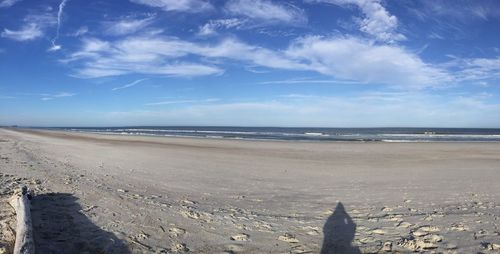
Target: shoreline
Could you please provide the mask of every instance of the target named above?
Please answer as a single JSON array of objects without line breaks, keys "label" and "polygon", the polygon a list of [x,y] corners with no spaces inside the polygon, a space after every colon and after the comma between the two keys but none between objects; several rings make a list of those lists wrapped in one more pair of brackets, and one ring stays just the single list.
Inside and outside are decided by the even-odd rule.
[{"label": "shoreline", "polygon": [[45,128],[18,127],[14,128],[10,127],[0,127],[0,129],[4,129],[17,131],[36,132],[43,132],[66,133],[96,135],[105,136],[128,137],[145,137],[156,138],[189,139],[200,140],[239,141],[262,142],[273,142],[296,143],[310,143],[314,144],[323,143],[440,143],[463,144],[473,143],[484,144],[496,143],[500,145],[500,141],[493,140],[491,141],[476,141],[472,140],[468,141],[432,140],[340,140],[304,140],[298,139],[294,140],[276,139],[239,138],[219,137],[193,136],[174,135],[134,134],[109,133],[101,132],[91,132],[79,131],[65,130],[43,129]]}]

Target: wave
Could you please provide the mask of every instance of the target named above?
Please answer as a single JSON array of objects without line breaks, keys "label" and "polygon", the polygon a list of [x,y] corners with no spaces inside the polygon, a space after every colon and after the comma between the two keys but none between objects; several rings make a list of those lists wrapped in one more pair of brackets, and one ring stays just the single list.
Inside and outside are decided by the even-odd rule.
[{"label": "wave", "polygon": [[188,137],[211,138],[258,140],[304,141],[347,141],[370,142],[440,142],[444,141],[449,142],[500,142],[500,130],[496,129],[461,129],[462,133],[452,133],[459,132],[455,129],[446,129],[427,131],[421,131],[410,128],[406,129],[395,129],[391,130],[374,128],[370,129],[298,128],[233,127],[193,127],[179,128],[166,127],[162,128],[120,127],[115,128],[109,127],[102,128],[52,128],[61,130],[102,134],[125,135],[160,136],[171,137]]},{"label": "wave", "polygon": [[409,137],[428,138],[500,138],[500,134],[378,134],[379,136],[390,137]]}]

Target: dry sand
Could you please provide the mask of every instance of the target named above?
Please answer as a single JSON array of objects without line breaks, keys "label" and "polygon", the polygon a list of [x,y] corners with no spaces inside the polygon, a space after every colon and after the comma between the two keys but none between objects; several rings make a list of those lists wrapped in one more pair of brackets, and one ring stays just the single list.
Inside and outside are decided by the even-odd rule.
[{"label": "dry sand", "polygon": [[117,136],[6,129],[0,129],[0,249],[8,250],[14,229],[12,209],[4,202],[16,186],[27,185],[36,193],[31,205],[38,253],[172,253],[176,252],[213,253],[320,253],[338,253],[342,252],[361,253],[427,251],[450,253],[500,253],[500,143],[326,143],[243,141],[207,139]]}]

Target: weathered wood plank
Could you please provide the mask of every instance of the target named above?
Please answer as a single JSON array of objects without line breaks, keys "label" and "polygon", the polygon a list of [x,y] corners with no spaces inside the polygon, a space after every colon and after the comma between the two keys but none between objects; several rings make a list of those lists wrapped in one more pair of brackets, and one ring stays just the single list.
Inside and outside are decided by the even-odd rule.
[{"label": "weathered wood plank", "polygon": [[15,209],[16,213],[16,237],[14,249],[14,254],[34,254],[35,252],[34,238],[33,234],[31,213],[30,208],[29,194],[28,193],[27,187],[23,187],[20,192],[16,192],[12,197],[9,202],[11,206]]}]

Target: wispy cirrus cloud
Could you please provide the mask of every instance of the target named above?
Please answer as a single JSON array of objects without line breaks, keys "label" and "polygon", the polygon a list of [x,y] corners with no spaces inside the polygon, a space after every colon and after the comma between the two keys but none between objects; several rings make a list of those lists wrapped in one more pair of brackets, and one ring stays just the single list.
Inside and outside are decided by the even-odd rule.
[{"label": "wispy cirrus cloud", "polygon": [[240,19],[234,18],[231,18],[227,19],[221,19],[211,20],[207,23],[202,26],[200,26],[198,34],[203,36],[216,34],[218,29],[228,29],[241,27],[245,22],[245,21]]},{"label": "wispy cirrus cloud", "polygon": [[357,81],[347,80],[325,79],[320,79],[300,78],[296,78],[298,79],[294,79],[276,80],[259,82],[259,84],[365,84],[365,83]]},{"label": "wispy cirrus cloud", "polygon": [[152,23],[155,17],[151,16],[146,18],[140,19],[129,18],[129,17],[117,20],[118,21],[109,21],[103,22],[104,29],[105,33],[111,35],[120,36],[134,33],[138,31],[143,29]]},{"label": "wispy cirrus cloud", "polygon": [[88,33],[89,32],[89,28],[86,26],[81,26],[81,27],[77,29],[77,30],[73,32],[68,34],[68,36],[77,37],[83,36],[84,35]]},{"label": "wispy cirrus cloud", "polygon": [[459,58],[455,57],[455,58],[448,62],[443,65],[449,68],[453,69],[458,81],[479,81],[495,79],[500,79],[500,57],[482,58]]},{"label": "wispy cirrus cloud", "polygon": [[219,99],[215,98],[209,98],[207,99],[196,99],[176,100],[172,100],[156,102],[148,103],[144,105],[149,106],[158,106],[163,105],[182,104],[191,104],[195,103],[197,104],[206,103],[210,103],[219,101]]},{"label": "wispy cirrus cloud", "polygon": [[110,90],[115,91],[128,88],[132,87],[148,79],[146,78],[142,79],[136,80],[132,82],[119,87],[112,88],[112,89]]},{"label": "wispy cirrus cloud", "polygon": [[357,20],[357,22],[361,31],[368,34],[381,41],[388,42],[400,41],[406,39],[406,37],[396,31],[398,26],[398,21],[397,17],[389,13],[382,4],[382,0],[307,0],[307,2],[314,3],[312,2],[327,3],[342,6],[355,5],[363,12],[363,18]]},{"label": "wispy cirrus cloud", "polygon": [[[426,34],[428,38],[441,40],[460,39],[468,38],[471,34],[470,27],[479,22],[487,22],[500,17],[500,9],[496,6],[498,2],[492,1],[470,1],[462,0],[450,1],[437,0],[433,1],[401,1],[397,3],[408,12],[409,20],[417,22],[411,26],[421,27],[425,27],[421,33]],[[420,36],[414,34],[412,36]]]},{"label": "wispy cirrus cloud", "polygon": [[42,98],[40,99],[44,101],[52,100],[60,98],[69,97],[75,96],[76,94],[77,93],[61,92],[60,93],[50,94],[41,94]]},{"label": "wispy cirrus cloud", "polygon": [[12,30],[5,28],[3,32],[1,33],[1,37],[2,37],[18,41],[27,41],[36,39],[44,35],[44,33],[41,27],[34,23],[24,24],[19,30]]},{"label": "wispy cirrus cloud", "polygon": [[455,22],[467,23],[476,20],[486,20],[500,16],[500,10],[495,6],[496,2],[494,1],[476,1],[458,0],[454,1],[438,0],[433,1],[419,1],[409,6],[411,9],[411,13],[415,14],[420,20],[446,18],[450,18]]},{"label": "wispy cirrus cloud", "polygon": [[19,2],[23,0],[0,0],[0,8],[6,8],[10,7]]},{"label": "wispy cirrus cloud", "polygon": [[132,2],[138,4],[147,5],[147,6],[160,8],[165,11],[170,11],[189,12],[194,13],[208,11],[214,8],[209,1],[205,0],[129,0]]},{"label": "wispy cirrus cloud", "polygon": [[2,37],[18,41],[28,41],[37,39],[44,36],[46,29],[57,24],[56,20],[54,16],[48,13],[41,14],[29,15],[24,18],[22,26],[17,30],[13,30],[5,28],[0,35]]},{"label": "wispy cirrus cloud", "polygon": [[299,25],[307,23],[307,16],[303,10],[289,3],[278,1],[274,2],[270,0],[230,0],[226,3],[225,8],[230,14],[242,16],[260,21],[274,23],[284,23],[288,25]]}]

